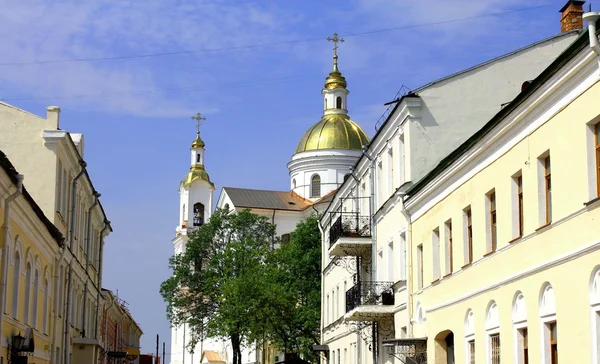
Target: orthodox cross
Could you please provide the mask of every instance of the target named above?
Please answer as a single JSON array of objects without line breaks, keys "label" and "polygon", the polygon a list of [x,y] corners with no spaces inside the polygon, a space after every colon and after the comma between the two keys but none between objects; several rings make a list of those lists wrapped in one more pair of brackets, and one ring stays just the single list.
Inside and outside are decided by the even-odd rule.
[{"label": "orthodox cross", "polygon": [[333,37],[328,37],[327,40],[330,41],[334,42],[334,46],[333,48],[334,52],[334,56],[338,57],[337,56],[337,49],[339,48],[338,43],[338,42],[343,44],[344,40],[343,38],[339,38],[337,32],[334,32]]},{"label": "orthodox cross", "polygon": [[191,117],[191,119],[196,121],[197,125],[197,133],[199,136],[200,132],[200,127],[201,121],[206,120],[206,117],[203,117],[200,112],[197,112],[197,114]]}]

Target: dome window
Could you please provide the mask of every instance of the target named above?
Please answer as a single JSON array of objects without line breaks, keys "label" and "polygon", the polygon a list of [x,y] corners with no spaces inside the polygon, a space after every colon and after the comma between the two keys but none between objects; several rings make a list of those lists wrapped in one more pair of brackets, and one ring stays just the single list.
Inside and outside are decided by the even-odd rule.
[{"label": "dome window", "polygon": [[339,95],[336,99],[336,108],[341,109],[342,107],[342,99]]},{"label": "dome window", "polygon": [[320,197],[321,193],[321,180],[319,175],[317,174],[316,174],[311,177],[311,198],[315,198]]},{"label": "dome window", "polygon": [[196,157],[196,163],[200,163],[200,156],[201,158],[200,154],[197,154]]},{"label": "dome window", "polygon": [[292,181],[293,189],[296,189],[297,186],[296,179],[293,179]]}]

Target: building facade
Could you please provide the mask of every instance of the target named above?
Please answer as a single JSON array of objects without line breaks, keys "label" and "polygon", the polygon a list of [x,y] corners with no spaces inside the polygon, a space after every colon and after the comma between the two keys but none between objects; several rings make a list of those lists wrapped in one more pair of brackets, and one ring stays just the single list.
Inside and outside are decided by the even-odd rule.
[{"label": "building facade", "polygon": [[[597,222],[600,217],[600,54],[597,34],[586,31],[508,105],[424,178],[408,190],[405,203],[412,220],[410,279],[414,304],[411,309],[413,337],[421,340],[429,363],[599,363],[600,232]],[[584,15],[593,25],[600,17],[600,13]],[[409,346],[399,341],[398,346]]]},{"label": "building facade", "polygon": [[28,358],[37,363],[51,363],[50,347],[54,323],[52,315],[52,290],[53,284],[52,275],[54,260],[64,245],[64,237],[42,211],[23,184],[23,176],[19,174],[4,153],[0,152],[0,215],[2,223],[0,233],[1,258],[0,265],[0,281],[2,285],[0,289],[0,310],[3,314],[0,326],[0,356],[2,362],[22,362]]},{"label": "building facade", "polygon": [[322,322],[322,345],[315,347],[331,363],[378,363],[392,362],[396,353],[402,350],[397,342],[412,343],[409,350],[415,359],[418,350],[425,354],[424,341],[415,339],[412,295],[415,291],[413,275],[415,254],[411,246],[412,218],[405,205],[407,191],[425,176],[449,154],[483,126],[562,53],[579,35],[579,30],[564,30],[558,35],[433,82],[406,93],[392,102],[386,118],[354,167],[351,175],[335,194],[321,221],[323,231]]},{"label": "building facade", "polygon": [[103,298],[101,310],[101,318],[99,324],[99,339],[104,352],[99,363],[104,364],[130,363],[137,364],[140,362],[140,339],[143,332],[141,328],[133,318],[125,302],[114,295],[112,291],[103,289],[102,294]]},{"label": "building facade", "polygon": [[[101,362],[105,351],[98,339],[99,313],[104,300],[101,293],[104,239],[112,230],[99,199],[100,195],[93,185],[84,160],[84,138],[82,134],[72,133],[60,129],[60,108],[54,106],[48,107],[46,117],[40,117],[4,103],[0,103],[0,148],[23,175],[27,181],[27,191],[38,204],[40,213],[47,217],[61,235],[65,237],[63,244],[50,257],[50,251],[46,251],[45,258],[51,260],[46,269],[41,251],[36,258],[36,251],[25,247],[25,240],[21,239],[16,246],[21,248],[9,252],[8,260],[14,269],[15,263],[25,276],[23,286],[29,287],[26,282],[31,281],[33,285],[43,286],[46,278],[50,280],[45,291],[51,301],[48,305],[31,312],[18,313],[34,333],[41,332],[36,318],[42,317],[43,310],[47,309],[50,313],[46,337],[49,342],[42,347],[36,345],[36,350],[43,349],[52,364],[83,364]],[[24,304],[28,304],[27,294],[22,294]],[[9,286],[12,272],[7,272]],[[7,287],[8,296],[12,290]]]}]

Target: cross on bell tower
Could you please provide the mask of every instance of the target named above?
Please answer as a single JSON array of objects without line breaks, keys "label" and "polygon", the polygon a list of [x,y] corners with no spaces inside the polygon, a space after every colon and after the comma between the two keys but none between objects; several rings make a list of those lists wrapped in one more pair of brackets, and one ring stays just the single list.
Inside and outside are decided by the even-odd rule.
[{"label": "cross on bell tower", "polygon": [[200,134],[200,128],[201,122],[206,120],[206,117],[202,116],[203,115],[199,112],[197,112],[197,114],[191,117],[191,119],[196,121],[197,132],[197,136],[201,135]]},{"label": "cross on bell tower", "polygon": [[337,50],[339,48],[338,43],[343,43],[345,39],[338,37],[338,32],[334,32],[333,37],[328,37],[327,40],[334,43],[334,48],[333,46],[334,54],[334,71],[338,71],[337,66],[338,59]]}]

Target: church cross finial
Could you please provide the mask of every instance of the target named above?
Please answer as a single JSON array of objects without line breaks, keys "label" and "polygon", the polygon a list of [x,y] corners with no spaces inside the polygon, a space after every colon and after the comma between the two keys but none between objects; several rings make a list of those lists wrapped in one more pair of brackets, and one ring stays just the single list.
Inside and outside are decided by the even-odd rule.
[{"label": "church cross finial", "polygon": [[337,32],[334,32],[333,37],[328,37],[327,40],[333,42],[334,44],[333,51],[334,49],[334,71],[337,71],[337,60],[338,62],[337,49],[339,48],[338,43],[343,43],[345,39],[338,37],[338,36]]},{"label": "church cross finial", "polygon": [[206,117],[202,116],[200,112],[197,112],[197,114],[191,117],[191,119],[196,121],[197,133],[198,136],[200,133],[200,129],[201,121],[207,120],[206,119]]}]

